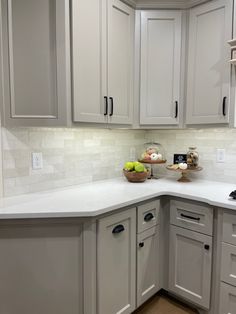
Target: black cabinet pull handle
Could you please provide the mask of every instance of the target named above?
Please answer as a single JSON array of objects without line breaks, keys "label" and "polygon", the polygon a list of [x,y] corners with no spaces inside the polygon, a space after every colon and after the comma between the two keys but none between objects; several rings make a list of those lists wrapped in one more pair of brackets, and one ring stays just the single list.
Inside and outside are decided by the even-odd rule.
[{"label": "black cabinet pull handle", "polygon": [[112,231],[113,234],[117,234],[123,232],[125,230],[124,226],[120,224],[121,225],[118,225],[115,227],[114,228]]},{"label": "black cabinet pull handle", "polygon": [[227,97],[225,97],[227,96],[223,97],[222,110],[223,116],[226,116],[226,103]]},{"label": "black cabinet pull handle", "polygon": [[175,118],[179,117],[178,116],[178,101],[175,101]]},{"label": "black cabinet pull handle", "polygon": [[206,245],[208,244],[204,245],[204,249],[207,250],[211,249],[210,248],[210,245]]},{"label": "black cabinet pull handle", "polygon": [[187,215],[181,213],[181,217],[186,218],[193,220],[200,221],[200,217],[195,217]]},{"label": "black cabinet pull handle", "polygon": [[147,213],[144,217],[144,221],[148,222],[149,221],[153,219],[154,217],[155,216],[151,213]]},{"label": "black cabinet pull handle", "polygon": [[109,97],[111,105],[111,107],[110,114],[108,115],[112,116],[113,114],[114,106],[113,101],[113,97]]},{"label": "black cabinet pull handle", "polygon": [[140,242],[139,245],[140,248],[144,247],[144,242]]},{"label": "black cabinet pull handle", "polygon": [[108,113],[108,97],[106,96],[104,96],[105,104],[105,108],[104,115],[105,117]]}]

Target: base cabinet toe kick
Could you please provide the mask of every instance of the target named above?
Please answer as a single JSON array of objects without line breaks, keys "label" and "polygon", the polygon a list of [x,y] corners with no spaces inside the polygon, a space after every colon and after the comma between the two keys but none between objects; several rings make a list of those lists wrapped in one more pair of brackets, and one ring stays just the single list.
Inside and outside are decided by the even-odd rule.
[{"label": "base cabinet toe kick", "polygon": [[215,208],[204,203],[172,197],[163,197],[156,199],[152,199],[93,218],[61,218],[6,220],[0,222],[0,313],[21,314],[43,313],[48,314],[125,314],[132,313],[156,293],[163,289],[176,298],[198,310],[202,314],[232,314],[236,312],[236,211],[219,208]]}]

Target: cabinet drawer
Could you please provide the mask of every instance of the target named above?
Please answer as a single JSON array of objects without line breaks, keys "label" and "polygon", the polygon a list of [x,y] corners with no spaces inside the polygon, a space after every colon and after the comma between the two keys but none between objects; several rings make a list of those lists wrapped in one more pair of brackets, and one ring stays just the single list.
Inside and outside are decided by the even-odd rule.
[{"label": "cabinet drawer", "polygon": [[220,295],[220,314],[231,314],[236,313],[236,287],[231,286],[222,282],[221,284]]},{"label": "cabinet drawer", "polygon": [[154,200],[156,201],[152,201],[139,206],[138,207],[138,219],[137,224],[138,222],[137,231],[139,233],[152,227],[159,223],[159,216],[160,200]]},{"label": "cabinet drawer", "polygon": [[170,223],[184,228],[203,233],[203,234],[212,235],[213,223],[213,209],[210,207],[196,204],[189,202],[179,201],[175,200],[170,200]]},{"label": "cabinet drawer", "polygon": [[236,286],[236,246],[226,243],[222,243],[222,252],[221,271],[221,280],[232,285]]},{"label": "cabinet drawer", "polygon": [[223,241],[228,243],[236,245],[236,211],[235,214],[227,211],[224,211],[223,216]]}]

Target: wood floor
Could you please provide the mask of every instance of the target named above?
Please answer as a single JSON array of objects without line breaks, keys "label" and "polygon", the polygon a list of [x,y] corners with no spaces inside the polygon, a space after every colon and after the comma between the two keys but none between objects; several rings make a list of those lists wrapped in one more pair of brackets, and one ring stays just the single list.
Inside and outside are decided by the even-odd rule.
[{"label": "wood floor", "polygon": [[186,306],[185,306],[181,303],[179,303],[171,298],[169,298],[166,296],[155,296],[155,297],[150,300],[150,301],[146,303],[140,308],[133,313],[134,314],[194,314],[198,313],[198,312]]}]

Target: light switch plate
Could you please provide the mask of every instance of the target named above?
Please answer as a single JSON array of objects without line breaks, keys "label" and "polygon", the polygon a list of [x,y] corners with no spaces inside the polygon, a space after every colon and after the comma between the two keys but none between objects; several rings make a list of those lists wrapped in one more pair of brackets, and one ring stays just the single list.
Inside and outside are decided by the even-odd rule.
[{"label": "light switch plate", "polygon": [[33,170],[42,169],[43,167],[43,160],[42,153],[40,152],[33,152],[31,157],[32,163],[32,168]]}]

